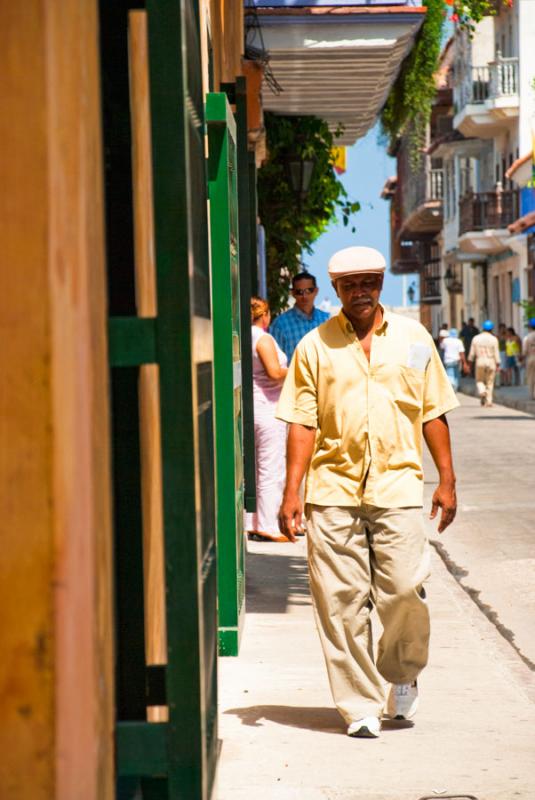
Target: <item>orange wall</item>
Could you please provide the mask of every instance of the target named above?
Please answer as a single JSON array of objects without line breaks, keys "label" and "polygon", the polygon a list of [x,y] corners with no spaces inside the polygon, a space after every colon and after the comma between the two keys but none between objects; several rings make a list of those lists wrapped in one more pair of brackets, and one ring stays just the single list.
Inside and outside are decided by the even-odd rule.
[{"label": "orange wall", "polygon": [[113,704],[111,602],[111,547],[107,359],[103,232],[102,171],[96,0],[27,0],[21,4],[0,0],[0,171],[1,179],[0,232],[3,254],[0,309],[3,385],[0,394],[0,482],[2,517],[0,573],[0,797],[4,800],[111,800],[113,796]]},{"label": "orange wall", "polygon": [[241,63],[244,44],[244,23],[243,2],[236,0],[209,0],[210,7],[211,34],[213,53],[214,79],[214,87],[217,92],[222,82],[234,82],[237,76],[242,74]]}]

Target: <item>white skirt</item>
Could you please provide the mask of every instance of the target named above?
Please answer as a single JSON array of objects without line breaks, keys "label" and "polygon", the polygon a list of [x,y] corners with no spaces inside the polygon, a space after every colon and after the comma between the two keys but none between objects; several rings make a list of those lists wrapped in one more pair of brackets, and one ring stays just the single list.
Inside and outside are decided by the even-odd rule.
[{"label": "white skirt", "polygon": [[286,452],[287,424],[275,418],[275,406],[264,409],[255,409],[255,422],[254,426],[255,438],[256,491],[256,513],[246,513],[245,527],[247,531],[270,534],[275,536],[280,535],[278,524],[278,515],[285,483],[286,471]]}]

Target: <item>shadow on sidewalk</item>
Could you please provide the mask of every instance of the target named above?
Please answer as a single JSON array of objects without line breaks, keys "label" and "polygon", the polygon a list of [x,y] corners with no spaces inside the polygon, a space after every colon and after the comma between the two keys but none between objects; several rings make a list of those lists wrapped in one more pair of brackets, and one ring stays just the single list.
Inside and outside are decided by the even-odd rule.
[{"label": "shadow on sidewalk", "polygon": [[228,715],[235,715],[240,719],[243,725],[254,727],[262,727],[262,720],[273,722],[282,725],[301,729],[335,733],[345,733],[345,727],[343,721],[338,713],[334,708],[320,707],[304,707],[281,705],[260,705],[247,707],[228,709],[224,713]]},{"label": "shadow on sidewalk", "polygon": [[[243,725],[251,727],[262,727],[262,720],[289,727],[293,727],[305,730],[346,735],[346,725],[338,712],[334,708],[322,707],[305,707],[281,705],[259,705],[255,706],[228,709],[223,713],[237,716]],[[398,720],[382,719],[382,731],[396,731],[413,728],[415,723],[410,720]]]},{"label": "shadow on sidewalk", "polygon": [[269,554],[265,552],[265,548],[272,545],[260,545],[262,552],[256,552],[251,545],[247,555],[247,613],[286,613],[288,606],[293,605],[311,605],[310,599],[306,558],[278,553]]}]

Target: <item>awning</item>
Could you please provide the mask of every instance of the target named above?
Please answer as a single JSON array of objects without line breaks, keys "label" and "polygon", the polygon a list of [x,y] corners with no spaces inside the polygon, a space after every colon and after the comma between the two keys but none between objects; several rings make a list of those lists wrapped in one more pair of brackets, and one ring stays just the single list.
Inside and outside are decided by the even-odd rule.
[{"label": "awning", "polygon": [[402,2],[390,5],[336,3],[324,4],[291,5],[289,0],[282,6],[255,0],[256,15],[261,28],[251,30],[248,44],[259,50],[265,49],[270,55],[270,67],[277,82],[284,91],[275,95],[264,80],[263,91],[263,109],[284,114],[315,115],[325,119],[333,130],[340,124],[344,126],[344,133],[337,143],[351,144],[366,133],[373,124],[383,106],[403,60],[408,53],[425,16],[425,8]]},{"label": "awning", "polygon": [[508,229],[511,235],[523,233],[524,232],[535,225],[535,210],[524,215],[508,226]]}]

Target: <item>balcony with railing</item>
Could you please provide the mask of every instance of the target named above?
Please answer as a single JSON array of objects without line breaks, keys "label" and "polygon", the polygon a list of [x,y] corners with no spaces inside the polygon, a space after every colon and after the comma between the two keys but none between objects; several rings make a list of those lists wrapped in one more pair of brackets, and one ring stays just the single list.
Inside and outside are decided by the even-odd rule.
[{"label": "balcony with railing", "polygon": [[442,223],[442,203],[444,184],[443,168],[431,167],[431,158],[427,158],[417,171],[413,171],[408,163],[404,169],[398,170],[403,176],[400,188],[402,195],[402,201],[403,216],[401,228],[403,236],[407,238],[433,235],[440,230]]},{"label": "balcony with railing", "polygon": [[402,239],[395,243],[392,249],[392,261],[391,272],[396,275],[419,273],[423,265],[424,256],[423,247],[423,242],[419,241],[404,240]]},{"label": "balcony with railing", "polygon": [[441,279],[440,258],[436,257],[428,260],[423,267],[420,280],[420,302],[426,305],[433,305],[441,303]]},{"label": "balcony with railing", "polygon": [[503,121],[517,116],[519,109],[519,61],[518,57],[504,58],[498,50],[495,61],[483,66],[469,66],[454,91],[456,111],[454,126],[466,136],[492,137],[496,133]]},{"label": "balcony with railing", "polygon": [[507,248],[509,237],[508,226],[519,217],[519,190],[502,190],[498,183],[496,191],[479,193],[469,192],[461,198],[459,212],[459,246],[461,250],[472,253],[489,254],[499,252]]}]

